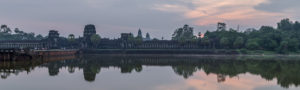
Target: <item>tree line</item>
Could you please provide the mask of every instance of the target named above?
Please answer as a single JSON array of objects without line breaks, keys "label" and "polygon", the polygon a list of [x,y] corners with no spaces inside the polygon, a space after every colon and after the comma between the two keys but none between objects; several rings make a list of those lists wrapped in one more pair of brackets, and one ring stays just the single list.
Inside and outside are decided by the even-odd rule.
[{"label": "tree line", "polygon": [[[294,22],[287,18],[288,19],[283,19],[277,23],[277,27],[275,28],[271,26],[262,26],[258,29],[250,28],[246,30],[240,31],[232,29],[228,29],[224,28],[218,26],[218,29],[214,31],[206,31],[202,37],[200,32],[198,37],[194,35],[194,29],[188,25],[184,25],[183,27],[176,29],[172,35],[172,40],[177,41],[181,44],[186,44],[192,42],[198,45],[200,49],[229,49],[245,51],[250,50],[254,50],[271,51],[281,53],[298,52],[300,47],[300,23],[297,21]],[[12,30],[6,25],[1,25],[0,32],[0,40],[42,40],[48,38],[41,35],[36,35],[32,32],[28,33],[23,31],[16,28]],[[80,38],[75,38],[74,34],[70,34],[69,37],[60,37],[59,42],[61,46],[68,47],[76,47],[80,46]],[[93,43],[93,47],[97,48],[101,42],[101,38],[99,34],[91,36],[91,40]],[[143,43],[143,38],[139,36],[140,37],[135,37],[131,35],[128,40],[133,42],[139,44]],[[157,41],[159,39],[152,39],[153,41]],[[221,25],[226,25],[225,23],[221,23]]]},{"label": "tree line", "polygon": [[11,28],[6,25],[1,25],[0,30],[0,40],[41,40],[45,38],[40,34],[38,35],[34,35],[36,34],[32,32],[28,33],[23,31],[18,28],[13,29],[15,30],[11,30]]},{"label": "tree line", "polygon": [[294,22],[288,19],[283,19],[279,22],[277,24],[277,28],[275,28],[271,26],[262,26],[258,29],[250,28],[246,30],[242,31],[238,31],[233,29],[232,28],[228,30],[224,29],[219,29],[215,31],[209,31],[205,32],[204,37],[197,37],[193,35],[193,28],[186,25],[184,27],[176,29],[173,35],[172,36],[172,40],[176,40],[180,42],[197,42],[200,47],[204,49],[231,49],[252,50],[259,50],[272,51],[280,53],[296,52],[298,51],[300,47],[299,43],[300,39],[300,23],[297,21]]}]

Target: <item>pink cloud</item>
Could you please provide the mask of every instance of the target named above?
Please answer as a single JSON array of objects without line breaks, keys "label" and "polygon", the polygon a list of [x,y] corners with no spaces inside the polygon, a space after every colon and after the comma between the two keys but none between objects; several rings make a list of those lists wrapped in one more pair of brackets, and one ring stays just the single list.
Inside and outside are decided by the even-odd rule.
[{"label": "pink cloud", "polygon": [[156,5],[154,9],[167,12],[177,12],[187,19],[193,19],[195,25],[199,25],[199,26],[212,24],[216,24],[217,22],[224,21],[245,21],[249,20],[266,19],[272,19],[280,17],[287,16],[287,15],[281,13],[267,12],[255,10],[253,7],[262,3],[265,3],[269,1],[267,0],[192,0],[188,1],[183,1],[181,2],[189,3],[195,6],[194,8],[187,8],[190,6],[186,6],[177,4],[164,4]]}]

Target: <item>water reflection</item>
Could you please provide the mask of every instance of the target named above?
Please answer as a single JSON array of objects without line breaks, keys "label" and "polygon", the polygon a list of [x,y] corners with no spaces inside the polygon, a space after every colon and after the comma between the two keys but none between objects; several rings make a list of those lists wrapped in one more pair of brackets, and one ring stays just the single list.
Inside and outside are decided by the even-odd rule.
[{"label": "water reflection", "polygon": [[17,75],[21,72],[25,72],[29,73],[37,68],[48,68],[49,76],[57,76],[60,72],[60,68],[67,68],[69,73],[73,73],[77,70],[83,70],[84,80],[91,82],[95,82],[97,74],[101,73],[101,69],[105,68],[114,67],[119,68],[121,73],[125,74],[129,74],[133,72],[143,72],[143,66],[165,66],[172,67],[174,73],[178,75],[183,77],[184,79],[188,79],[193,76],[199,71],[203,71],[202,75],[203,74],[210,75],[216,75],[215,80],[220,83],[229,83],[225,80],[229,79],[229,82],[231,78],[238,78],[239,75],[246,74],[257,75],[268,81],[277,80],[277,84],[284,88],[288,88],[293,85],[297,87],[300,83],[300,60],[298,60],[299,56],[263,56],[265,57],[257,56],[200,56],[192,55],[186,56],[159,55],[82,55],[77,57],[73,56],[61,57],[56,57],[46,58],[39,60],[24,61],[2,62],[0,64],[0,71],[2,79],[7,79],[12,74]]}]

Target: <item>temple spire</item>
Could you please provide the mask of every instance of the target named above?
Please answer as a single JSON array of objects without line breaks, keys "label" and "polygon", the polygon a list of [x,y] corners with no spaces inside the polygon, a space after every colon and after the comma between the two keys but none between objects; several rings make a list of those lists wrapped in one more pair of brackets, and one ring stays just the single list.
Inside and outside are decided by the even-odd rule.
[{"label": "temple spire", "polygon": [[139,38],[143,38],[141,28],[140,30],[139,28],[137,37]]}]

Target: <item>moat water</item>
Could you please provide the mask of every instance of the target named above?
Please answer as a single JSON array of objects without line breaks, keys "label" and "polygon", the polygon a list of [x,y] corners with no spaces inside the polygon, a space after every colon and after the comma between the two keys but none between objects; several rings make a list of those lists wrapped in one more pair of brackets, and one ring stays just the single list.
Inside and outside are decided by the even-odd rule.
[{"label": "moat water", "polygon": [[189,55],[80,55],[82,56],[52,57],[41,60],[22,61],[4,62],[0,62],[0,72],[1,76],[0,83],[0,90],[300,90],[300,56],[211,56]]}]

